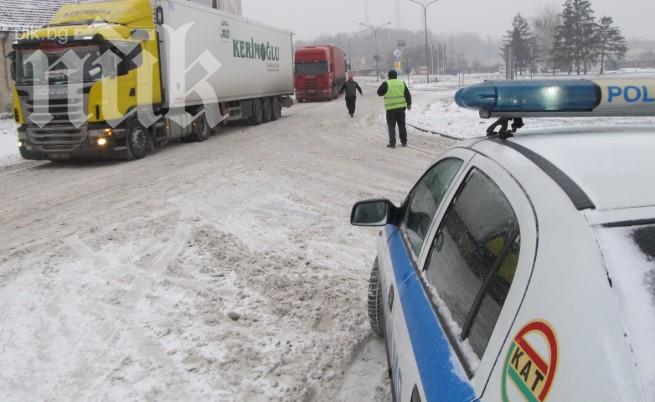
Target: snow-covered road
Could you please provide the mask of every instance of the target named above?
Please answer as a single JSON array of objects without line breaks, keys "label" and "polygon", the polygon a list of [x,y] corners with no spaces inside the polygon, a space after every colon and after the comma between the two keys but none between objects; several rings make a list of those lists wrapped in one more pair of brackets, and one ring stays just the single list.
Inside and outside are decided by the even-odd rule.
[{"label": "snow-covered road", "polygon": [[329,103],[296,105],[278,122],[251,128],[231,127],[204,143],[176,144],[136,162],[58,163],[29,163],[0,168],[0,400],[61,400],[390,401],[383,342],[372,338],[366,318],[367,278],[375,253],[377,231],[353,228],[348,223],[351,204],[362,198],[385,196],[399,202],[431,160],[445,148],[447,140],[411,130],[410,147],[388,150],[380,100],[368,86],[355,119],[348,118],[343,99]]}]

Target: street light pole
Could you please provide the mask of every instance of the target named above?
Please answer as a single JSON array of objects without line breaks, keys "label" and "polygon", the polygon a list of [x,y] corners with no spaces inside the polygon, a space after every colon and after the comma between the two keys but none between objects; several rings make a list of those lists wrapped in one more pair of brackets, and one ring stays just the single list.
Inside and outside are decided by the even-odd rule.
[{"label": "street light pole", "polygon": [[431,82],[430,81],[429,74],[430,76],[429,57],[428,35],[427,18],[427,11],[430,6],[438,2],[440,0],[432,0],[426,3],[416,0],[408,0],[423,7],[424,15],[425,40],[425,47],[426,53],[425,51],[426,61],[426,75],[427,83]]},{"label": "street light pole", "polygon": [[376,74],[376,79],[378,83],[379,81],[380,72],[379,65],[379,59],[380,59],[378,46],[377,35],[378,30],[386,26],[391,25],[391,21],[384,24],[377,26],[375,26],[367,24],[360,22],[360,26],[361,25],[374,31],[375,48]]}]

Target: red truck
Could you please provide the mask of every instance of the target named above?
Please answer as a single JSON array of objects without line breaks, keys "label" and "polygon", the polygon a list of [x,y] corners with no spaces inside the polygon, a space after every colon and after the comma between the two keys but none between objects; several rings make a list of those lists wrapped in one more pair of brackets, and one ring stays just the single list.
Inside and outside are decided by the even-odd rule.
[{"label": "red truck", "polygon": [[323,45],[319,46],[314,46],[298,48],[295,53],[295,89],[298,102],[325,100],[330,100],[338,97],[340,88],[346,80],[346,75],[347,65],[345,52],[341,49],[332,45]]}]

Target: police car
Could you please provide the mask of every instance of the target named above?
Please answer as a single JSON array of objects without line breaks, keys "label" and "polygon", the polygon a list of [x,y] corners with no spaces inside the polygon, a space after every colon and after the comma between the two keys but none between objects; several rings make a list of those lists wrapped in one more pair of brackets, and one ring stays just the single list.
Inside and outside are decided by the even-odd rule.
[{"label": "police car", "polygon": [[552,116],[614,116],[655,115],[655,80],[630,81],[575,81],[487,82],[460,91],[455,98],[460,106],[477,109],[482,116],[499,118],[485,137],[458,144],[440,157],[419,180],[400,207],[384,199],[359,202],[352,208],[351,223],[360,226],[380,226],[378,255],[369,282],[369,318],[374,333],[386,338],[393,397],[397,401],[650,401],[655,401],[655,127],[544,131],[516,135],[525,117]]}]

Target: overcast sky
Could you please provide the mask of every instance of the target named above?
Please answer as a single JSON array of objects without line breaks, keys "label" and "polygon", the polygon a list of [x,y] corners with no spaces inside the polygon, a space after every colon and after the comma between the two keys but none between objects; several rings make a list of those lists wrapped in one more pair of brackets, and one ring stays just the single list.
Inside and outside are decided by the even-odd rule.
[{"label": "overcast sky", "polygon": [[[394,26],[414,30],[423,29],[422,7],[405,0],[242,0],[244,16],[282,28],[289,29],[296,33],[298,39],[311,39],[324,33],[351,32],[361,29],[359,22],[374,24],[392,22]],[[508,28],[515,13],[519,12],[530,17],[540,5],[551,4],[560,8],[564,1],[535,0],[441,0],[430,7],[428,20],[431,30],[438,33],[461,32],[476,32],[484,36],[489,35],[500,37]],[[606,15],[612,16],[626,37],[640,39],[655,39],[655,25],[652,20],[655,15],[655,0],[592,0],[592,4],[597,16]]]}]

